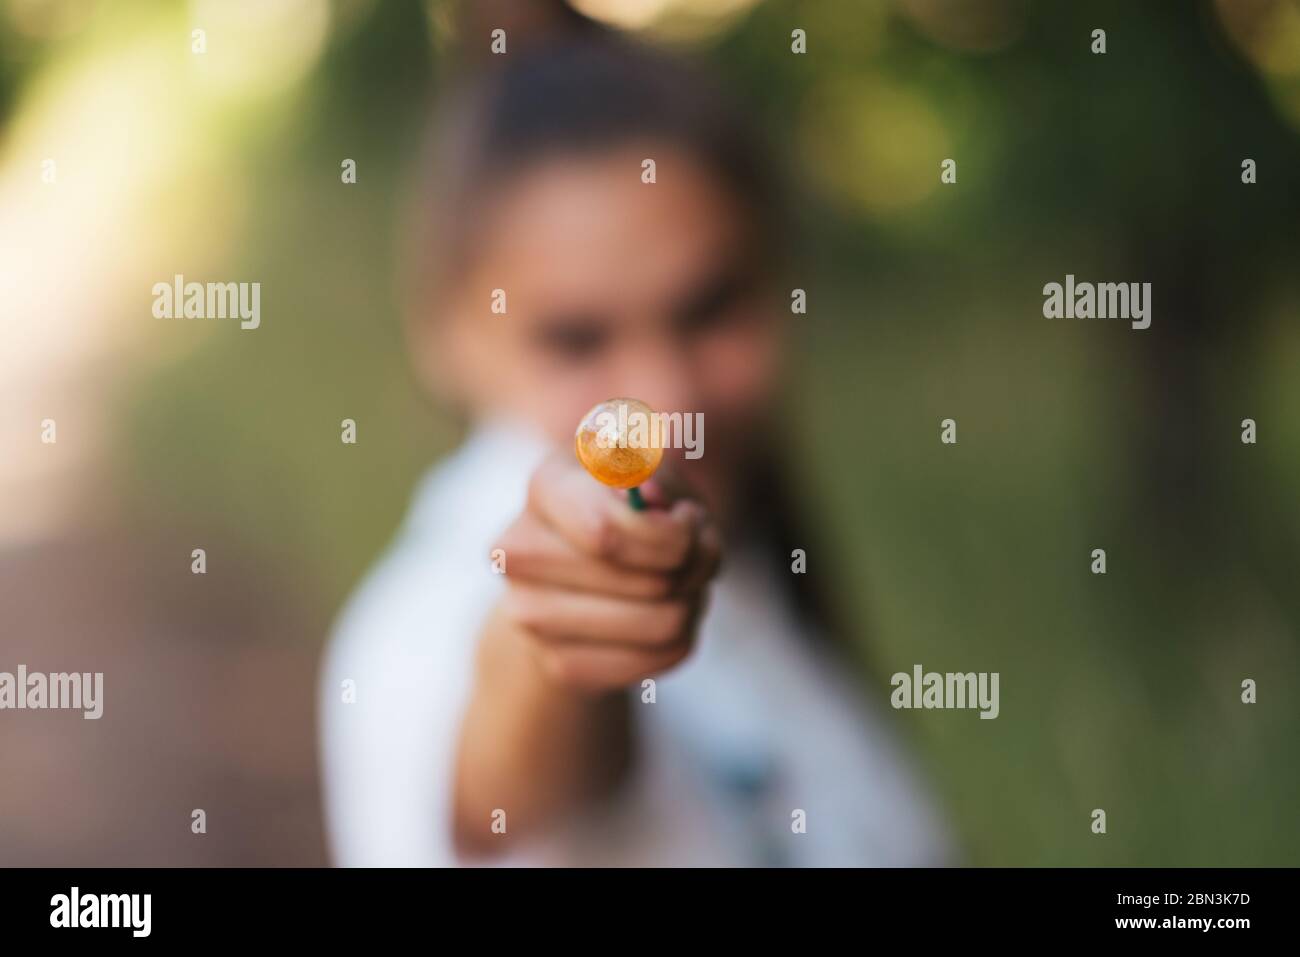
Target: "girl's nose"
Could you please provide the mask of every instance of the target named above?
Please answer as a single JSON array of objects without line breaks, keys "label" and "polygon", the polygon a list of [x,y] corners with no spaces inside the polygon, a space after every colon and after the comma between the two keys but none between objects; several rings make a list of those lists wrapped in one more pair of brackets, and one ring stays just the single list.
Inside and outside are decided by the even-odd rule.
[{"label": "girl's nose", "polygon": [[695,412],[694,404],[699,393],[694,380],[694,374],[678,348],[658,348],[642,346],[639,350],[634,347],[623,372],[624,393],[641,399],[659,412]]}]

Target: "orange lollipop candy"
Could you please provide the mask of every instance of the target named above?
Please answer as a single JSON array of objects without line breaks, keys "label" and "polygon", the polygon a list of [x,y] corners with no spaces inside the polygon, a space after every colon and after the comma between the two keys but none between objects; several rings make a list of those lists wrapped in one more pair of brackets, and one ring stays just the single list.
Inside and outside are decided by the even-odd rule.
[{"label": "orange lollipop candy", "polygon": [[658,418],[648,405],[638,400],[629,398],[613,398],[597,404],[581,420],[575,434],[575,450],[578,460],[591,475],[603,484],[616,488],[629,490],[629,501],[633,508],[640,510],[645,507],[637,486],[649,479],[661,464],[663,450]]}]

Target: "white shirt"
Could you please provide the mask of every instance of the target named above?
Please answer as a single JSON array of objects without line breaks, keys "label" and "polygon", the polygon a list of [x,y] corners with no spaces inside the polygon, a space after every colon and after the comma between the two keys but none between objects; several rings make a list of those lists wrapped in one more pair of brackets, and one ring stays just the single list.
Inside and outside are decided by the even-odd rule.
[{"label": "white shirt", "polygon": [[[947,863],[948,841],[930,804],[879,721],[861,704],[853,678],[802,635],[780,588],[748,557],[728,552],[690,659],[657,679],[653,704],[635,687],[639,761],[630,779],[600,812],[584,808],[541,840],[490,861],[499,864],[598,866],[644,865],[910,865]],[[343,610],[322,667],[319,708],[326,819],[333,859],[342,866],[449,866],[464,864],[453,848],[451,829],[454,755],[461,721],[472,687],[475,646],[481,623],[506,584],[488,558],[492,542],[522,509],[528,477],[546,449],[521,433],[501,426],[482,429],[422,481],[399,537]]]}]

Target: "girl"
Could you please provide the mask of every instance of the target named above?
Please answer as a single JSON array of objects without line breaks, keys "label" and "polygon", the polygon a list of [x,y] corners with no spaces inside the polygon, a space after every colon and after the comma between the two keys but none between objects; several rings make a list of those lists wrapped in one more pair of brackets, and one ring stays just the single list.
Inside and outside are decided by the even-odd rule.
[{"label": "girl", "polygon": [[[761,150],[714,87],[684,65],[609,37],[588,35],[521,55],[512,48],[501,69],[455,90],[438,128],[430,201],[413,245],[411,342],[417,367],[472,423],[467,442],[421,483],[400,537],[342,614],[323,669],[320,712],[327,815],[334,856],[343,865],[559,864],[564,865],[904,865],[943,862],[947,841],[879,718],[860,702],[854,666],[804,576],[791,571],[791,550],[807,546],[778,480],[771,425],[783,354],[783,294],[775,285],[780,227]],[[573,455],[573,430],[588,408],[611,396],[635,396],[659,411],[700,414],[706,429],[699,459],[668,451],[661,472],[643,488],[647,511],[585,474]],[[340,687],[355,681],[355,702],[342,702]]]}]

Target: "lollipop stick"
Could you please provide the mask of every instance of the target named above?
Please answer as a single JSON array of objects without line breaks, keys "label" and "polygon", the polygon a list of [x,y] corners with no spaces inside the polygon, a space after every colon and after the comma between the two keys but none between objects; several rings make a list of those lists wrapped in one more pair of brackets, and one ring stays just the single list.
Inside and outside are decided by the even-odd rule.
[{"label": "lollipop stick", "polygon": [[647,506],[639,488],[634,486],[628,489],[628,501],[631,508],[636,511],[644,511]]}]

